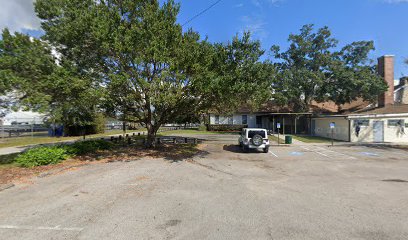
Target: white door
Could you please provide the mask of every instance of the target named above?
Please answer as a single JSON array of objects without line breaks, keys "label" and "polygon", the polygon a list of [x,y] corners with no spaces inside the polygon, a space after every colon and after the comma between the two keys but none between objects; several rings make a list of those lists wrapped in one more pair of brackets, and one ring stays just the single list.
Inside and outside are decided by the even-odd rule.
[{"label": "white door", "polygon": [[375,142],[384,142],[384,122],[382,121],[374,121],[373,129],[374,141]]}]

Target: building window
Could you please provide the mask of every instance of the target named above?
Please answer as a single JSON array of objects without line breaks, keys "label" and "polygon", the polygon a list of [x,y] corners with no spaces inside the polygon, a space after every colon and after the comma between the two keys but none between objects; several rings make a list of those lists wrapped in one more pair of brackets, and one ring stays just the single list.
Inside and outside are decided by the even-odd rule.
[{"label": "building window", "polygon": [[215,115],[215,123],[217,126],[220,122],[220,116],[219,115]]},{"label": "building window", "polygon": [[354,127],[360,126],[361,127],[368,127],[370,122],[368,119],[361,119],[359,120],[355,120],[354,123]]},{"label": "building window", "polygon": [[405,125],[405,121],[402,119],[392,119],[388,120],[388,126],[391,127],[403,127]]},{"label": "building window", "polygon": [[233,125],[233,116],[229,116],[228,119],[228,123],[229,125]]},{"label": "building window", "polygon": [[247,115],[242,115],[242,123],[243,125],[247,125],[248,123]]}]

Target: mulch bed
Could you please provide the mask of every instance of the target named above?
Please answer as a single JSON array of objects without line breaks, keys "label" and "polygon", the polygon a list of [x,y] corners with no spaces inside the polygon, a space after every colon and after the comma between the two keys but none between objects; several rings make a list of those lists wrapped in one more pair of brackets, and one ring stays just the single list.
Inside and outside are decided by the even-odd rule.
[{"label": "mulch bed", "polygon": [[78,166],[83,165],[83,162],[81,162],[77,160],[67,160],[63,162],[58,164],[52,165],[33,167],[35,168],[24,168],[15,166],[11,167],[4,168],[0,168],[0,184],[6,184],[12,182],[20,182],[18,181],[25,182],[26,177],[27,178],[31,178],[29,177],[37,176],[42,173],[70,166]]}]

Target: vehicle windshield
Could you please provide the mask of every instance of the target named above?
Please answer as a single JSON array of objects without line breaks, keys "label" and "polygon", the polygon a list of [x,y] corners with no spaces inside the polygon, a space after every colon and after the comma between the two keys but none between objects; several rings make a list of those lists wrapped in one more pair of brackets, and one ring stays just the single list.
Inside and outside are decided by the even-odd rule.
[{"label": "vehicle windshield", "polygon": [[266,138],[266,134],[265,131],[261,130],[250,130],[252,131],[248,131],[248,138],[253,138],[253,136],[258,135],[259,135],[263,138]]}]

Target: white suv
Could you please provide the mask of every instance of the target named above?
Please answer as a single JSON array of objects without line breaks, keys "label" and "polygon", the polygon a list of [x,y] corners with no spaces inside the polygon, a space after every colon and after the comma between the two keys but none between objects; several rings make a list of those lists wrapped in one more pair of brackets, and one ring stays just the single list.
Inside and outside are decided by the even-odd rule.
[{"label": "white suv", "polygon": [[244,152],[248,152],[251,149],[263,149],[263,153],[268,153],[270,144],[269,141],[267,131],[266,129],[252,128],[244,128],[241,133],[238,141],[240,146]]}]

